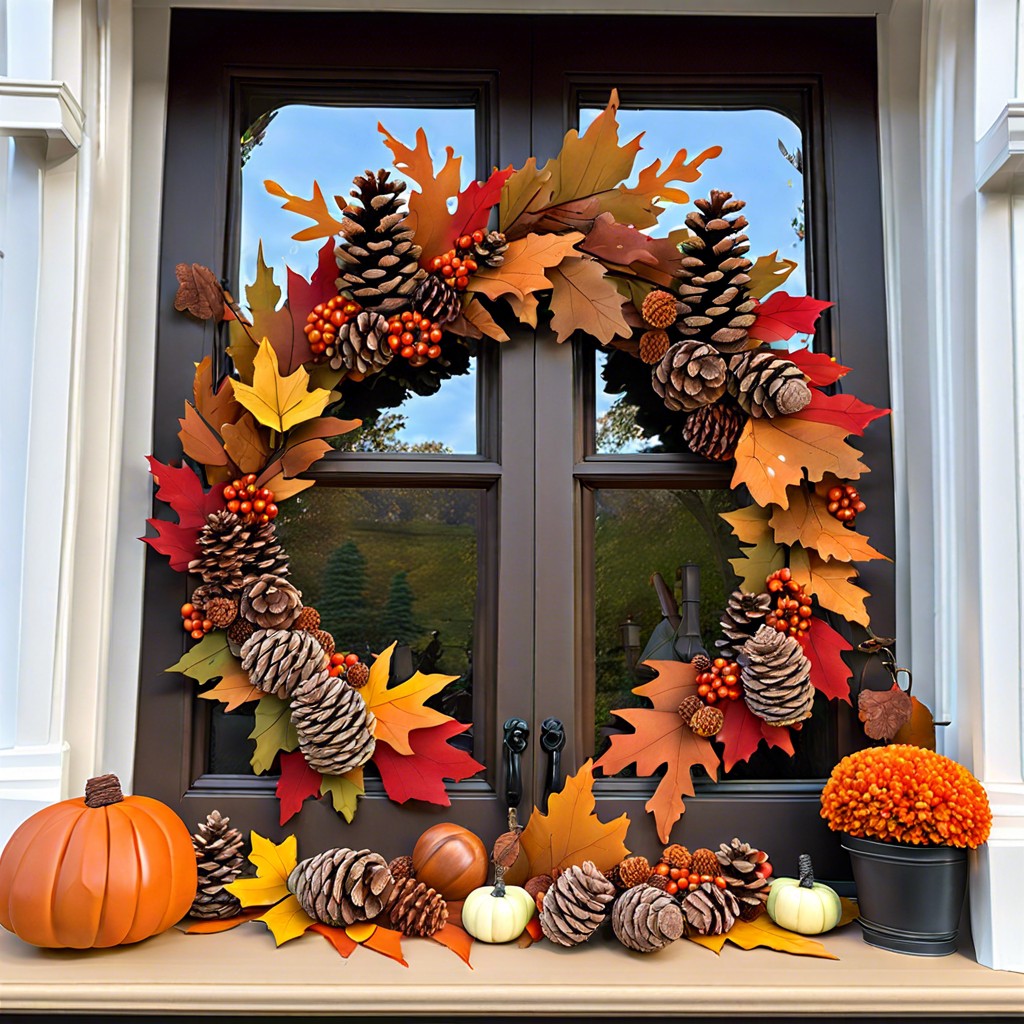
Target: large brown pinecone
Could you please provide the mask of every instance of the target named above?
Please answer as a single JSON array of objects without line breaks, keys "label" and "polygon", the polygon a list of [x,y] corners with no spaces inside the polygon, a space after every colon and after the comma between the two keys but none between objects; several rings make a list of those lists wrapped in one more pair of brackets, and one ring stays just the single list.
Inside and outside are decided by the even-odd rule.
[{"label": "large brown pinecone", "polygon": [[414,308],[437,325],[442,326],[455,319],[461,311],[461,302],[458,290],[447,284],[440,274],[430,274],[421,282],[414,299]]},{"label": "large brown pinecone", "polygon": [[723,637],[716,642],[722,656],[732,660],[736,659],[742,646],[752,637],[771,609],[771,597],[767,594],[751,594],[737,588],[730,596],[721,617],[721,626]]},{"label": "large brown pinecone", "polygon": [[732,199],[732,193],[712,190],[709,199],[694,200],[698,210],[687,215],[686,224],[694,234],[683,243],[683,278],[678,286],[683,309],[675,327],[682,335],[710,343],[722,352],[738,352],[746,345],[748,331],[756,319],[756,303],[748,294],[750,262],[745,255],[749,249],[748,237],[742,233],[748,222],[740,211],[746,204]]},{"label": "large brown pinecone", "polygon": [[803,373],[795,364],[769,349],[735,354],[729,361],[729,391],[743,409],[754,418],[791,415],[803,409],[811,400],[811,392]]},{"label": "large brown pinecone", "polygon": [[287,552],[278,540],[274,523],[252,525],[248,527],[250,534],[247,544],[243,586],[247,586],[263,575],[267,575],[285,578],[290,575],[290,570]]},{"label": "large brown pinecone", "polygon": [[299,862],[289,875],[287,886],[309,916],[332,927],[341,927],[375,918],[384,911],[393,893],[395,883],[383,856],[365,849],[357,851],[346,848],[336,848]]},{"label": "large brown pinecone", "polygon": [[367,376],[385,367],[393,357],[393,351],[388,343],[388,320],[376,311],[364,310],[339,328],[336,348],[328,363],[332,369],[345,369]]},{"label": "large brown pinecone", "polygon": [[691,929],[698,935],[718,935],[728,931],[740,915],[740,905],[730,889],[719,889],[714,883],[705,882],[697,889],[688,893],[682,902],[682,910]]},{"label": "large brown pinecone", "polygon": [[683,437],[691,451],[706,458],[718,461],[727,461],[733,458],[737,444],[747,421],[747,415],[730,399],[724,398],[712,405],[704,406],[690,413],[683,422],[682,431]]},{"label": "large brown pinecone", "polygon": [[763,624],[754,636],[744,644],[740,657],[744,699],[749,709],[756,715],[772,725],[778,726],[795,724],[811,716],[815,690],[810,681],[811,664],[797,638]]},{"label": "large brown pinecone", "polygon": [[615,935],[622,944],[628,948],[643,953],[653,952],[661,949],[682,936],[684,928],[683,914],[676,899],[652,885],[642,884],[629,889],[616,900],[612,912],[612,927]]},{"label": "large brown pinecone", "polygon": [[540,918],[541,928],[548,939],[562,946],[574,946],[587,940],[603,921],[616,891],[615,887],[596,867],[591,861],[585,861],[582,866],[574,865],[563,871],[544,895]]},{"label": "large brown pinecone", "polygon": [[711,345],[695,341],[682,341],[672,345],[652,371],[652,387],[671,411],[691,411],[716,402],[725,394],[727,373],[725,361]]},{"label": "large brown pinecone", "polygon": [[240,612],[243,617],[263,629],[286,629],[294,623],[302,609],[302,596],[300,591],[282,577],[270,575],[262,575],[252,582],[242,596]]},{"label": "large brown pinecone", "polygon": [[405,935],[422,937],[431,936],[444,927],[447,922],[449,914],[446,902],[439,892],[412,877],[407,877],[395,885],[388,908],[389,918],[393,926]]},{"label": "large brown pinecone", "polygon": [[198,573],[206,584],[228,591],[238,591],[243,584],[248,553],[250,531],[239,516],[225,509],[214,512],[207,516],[206,522],[199,532],[198,537],[199,556],[188,564],[189,572]]},{"label": "large brown pinecone", "polygon": [[324,774],[339,775],[367,763],[375,748],[374,730],[376,718],[359,693],[348,685],[342,677],[331,677],[327,669],[323,668],[317,674],[303,681],[292,693],[291,720],[296,730],[300,748],[312,768]]},{"label": "large brown pinecone", "polygon": [[768,854],[734,837],[730,843],[722,843],[716,854],[722,876],[740,905],[740,917],[746,921],[753,921],[765,911],[770,887],[769,879],[760,877],[756,872],[758,866],[768,861]]},{"label": "large brown pinecone", "polygon": [[295,630],[256,630],[241,646],[242,668],[249,674],[250,682],[259,689],[282,699],[289,699],[300,684],[314,678],[318,678],[325,667],[326,654],[313,633]]},{"label": "large brown pinecone", "polygon": [[503,264],[506,250],[509,244],[505,235],[498,231],[489,231],[482,241],[473,243],[466,252],[481,266],[494,268]]},{"label": "large brown pinecone", "polygon": [[239,900],[223,888],[239,877],[246,860],[241,851],[243,836],[239,830],[229,827],[230,819],[222,816],[217,809],[207,815],[206,821],[198,823],[198,831],[191,837],[196,856],[198,875],[196,896],[190,909],[191,916],[207,919],[221,919],[235,916],[242,909]]},{"label": "large brown pinecone", "polygon": [[401,197],[406,188],[404,180],[390,180],[390,172],[383,170],[374,173],[369,170],[354,179],[355,188],[350,193],[361,205],[350,205],[345,209],[343,233],[347,241],[334,251],[340,268],[337,284],[339,291],[348,290],[364,309],[386,314],[407,306],[426,273],[418,264],[422,250],[413,240],[414,232],[409,228]]}]

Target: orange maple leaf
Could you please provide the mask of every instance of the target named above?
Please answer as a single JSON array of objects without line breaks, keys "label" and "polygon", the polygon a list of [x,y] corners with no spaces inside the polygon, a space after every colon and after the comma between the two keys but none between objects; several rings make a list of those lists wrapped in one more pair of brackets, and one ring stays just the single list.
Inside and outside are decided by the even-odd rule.
[{"label": "orange maple leaf", "polygon": [[[327,203],[318,183],[313,181],[313,196],[309,200],[289,193],[277,182],[270,180],[264,180],[264,187],[269,194],[286,200],[282,208],[313,220],[315,225],[300,230],[291,237],[299,242],[330,237],[342,233],[344,224],[332,215],[327,206]],[[346,203],[338,197],[334,198],[343,211]]]},{"label": "orange maple leaf", "polygon": [[789,504],[787,508],[776,509],[770,520],[776,542],[788,545],[798,543],[807,549],[815,549],[824,560],[832,558],[846,562],[888,558],[869,544],[867,537],[849,528],[829,513],[826,498],[803,485],[789,490]]},{"label": "orange maple leaf", "polygon": [[850,581],[858,576],[856,569],[850,563],[823,559],[815,552],[807,550],[795,544],[790,550],[790,566],[794,580],[816,596],[821,606],[837,613],[849,621],[868,626],[870,621],[865,602],[868,592]]},{"label": "orange maple leaf", "polygon": [[720,761],[710,742],[692,732],[680,718],[678,708],[683,699],[697,693],[696,671],[690,664],[672,661],[652,661],[646,663],[659,674],[654,680],[634,688],[631,692],[652,701],[654,708],[623,709],[612,712],[634,727],[634,733],[612,735],[610,747],[594,765],[610,775],[635,762],[638,776],[651,776],[664,764],[667,769],[645,809],[654,815],[660,840],[667,844],[673,825],[685,811],[683,795],[694,795],[691,767],[702,764],[712,780],[716,780]]},{"label": "orange maple leaf", "polygon": [[583,256],[574,246],[585,238],[581,232],[570,232],[564,235],[546,234],[530,234],[511,242],[499,267],[481,267],[470,279],[468,291],[480,293],[493,300],[505,295],[521,301],[534,292],[552,289],[552,283],[545,274],[546,270],[559,264],[566,258]]}]

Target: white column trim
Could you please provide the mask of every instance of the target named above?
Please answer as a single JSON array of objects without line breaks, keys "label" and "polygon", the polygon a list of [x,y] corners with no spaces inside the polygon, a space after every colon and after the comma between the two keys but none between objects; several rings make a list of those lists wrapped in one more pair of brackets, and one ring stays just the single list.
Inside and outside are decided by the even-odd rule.
[{"label": "white column trim", "polygon": [[1013,189],[1015,176],[1024,173],[1024,100],[1015,100],[1007,105],[976,146],[977,189],[981,192],[992,191],[1008,191]]},{"label": "white column trim", "polygon": [[0,136],[42,138],[46,139],[46,157],[49,162],[62,160],[76,152],[81,147],[85,116],[80,104],[66,82],[10,79],[0,79]]}]

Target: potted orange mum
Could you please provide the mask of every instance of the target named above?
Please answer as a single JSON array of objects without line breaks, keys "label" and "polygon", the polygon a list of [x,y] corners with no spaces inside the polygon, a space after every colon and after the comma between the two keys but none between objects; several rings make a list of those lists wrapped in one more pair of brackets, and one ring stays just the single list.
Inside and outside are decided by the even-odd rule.
[{"label": "potted orange mum", "polygon": [[895,744],[861,750],[846,757],[834,768],[821,796],[821,814],[831,830],[844,833],[841,846],[850,853],[860,906],[862,931],[866,942],[897,952],[938,957],[955,951],[967,877],[967,850],[980,846],[988,839],[992,818],[987,795],[978,780],[961,765],[932,751],[911,745]]}]

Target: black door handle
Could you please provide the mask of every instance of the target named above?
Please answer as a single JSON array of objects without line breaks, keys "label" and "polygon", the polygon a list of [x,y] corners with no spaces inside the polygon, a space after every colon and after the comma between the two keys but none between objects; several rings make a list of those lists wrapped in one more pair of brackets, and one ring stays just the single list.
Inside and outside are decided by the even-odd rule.
[{"label": "black door handle", "polygon": [[552,717],[544,720],[541,727],[540,746],[548,755],[548,762],[545,780],[543,804],[545,810],[548,798],[552,793],[560,790],[562,782],[561,769],[561,754],[566,742],[565,730],[561,721]]},{"label": "black door handle", "polygon": [[504,729],[503,747],[505,771],[505,799],[507,807],[511,810],[518,807],[522,800],[523,792],[521,757],[527,747],[529,738],[529,727],[526,721],[520,718],[512,717],[505,722]]}]

